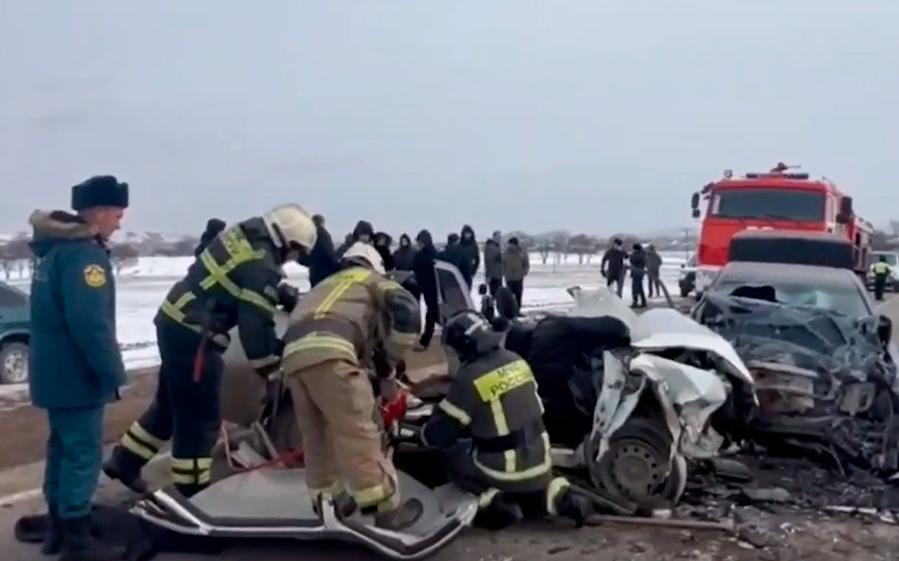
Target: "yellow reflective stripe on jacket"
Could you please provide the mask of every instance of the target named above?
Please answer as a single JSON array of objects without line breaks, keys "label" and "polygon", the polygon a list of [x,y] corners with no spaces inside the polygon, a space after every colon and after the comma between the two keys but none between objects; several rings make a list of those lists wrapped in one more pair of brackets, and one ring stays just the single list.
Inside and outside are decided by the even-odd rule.
[{"label": "yellow reflective stripe on jacket", "polygon": [[521,386],[534,381],[533,375],[525,360],[517,360],[485,374],[475,380],[474,384],[479,395],[484,402],[489,402],[498,399],[504,394]]},{"label": "yellow reflective stripe on jacket", "polygon": [[173,305],[177,310],[183,310],[186,305],[192,301],[196,299],[196,295],[192,292],[186,292],[176,300]]},{"label": "yellow reflective stripe on jacket", "polygon": [[[533,375],[525,360],[517,360],[487,373],[477,378],[474,382],[476,390],[482,401],[489,403],[495,427],[499,437],[505,436],[510,433],[501,398],[506,393],[534,381]],[[517,455],[515,450],[507,450],[503,452],[505,463],[505,473],[510,474],[517,473]]]},{"label": "yellow reflective stripe on jacket", "polygon": [[512,473],[498,471],[485,466],[474,456],[473,460],[476,466],[486,475],[498,481],[509,482],[514,482],[523,481],[535,478],[545,474],[551,470],[552,464],[550,452],[550,444],[548,434],[544,432],[542,436],[545,447],[545,457],[542,463],[534,467]]},{"label": "yellow reflective stripe on jacket", "polygon": [[[209,276],[200,283],[201,288],[208,289],[218,283],[235,298],[246,301],[255,305],[270,313],[274,313],[275,307],[268,299],[256,292],[251,290],[239,288],[227,275],[226,269],[235,262],[229,261],[224,268],[217,264],[207,249],[201,255],[201,260],[209,273]],[[237,263],[230,267],[231,270],[241,263]]]},{"label": "yellow reflective stripe on jacket", "polygon": [[360,268],[352,268],[337,273],[329,278],[326,282],[334,285],[329,293],[319,305],[316,309],[313,315],[313,319],[320,319],[326,315],[346,292],[355,285],[361,283],[370,278],[373,273],[368,270]]},{"label": "yellow reflective stripe on jacket", "polygon": [[257,306],[270,313],[274,313],[275,309],[275,305],[267,298],[257,292],[246,289],[240,290],[239,299],[246,301]]},{"label": "yellow reflective stripe on jacket", "polygon": [[356,350],[352,343],[340,337],[317,332],[313,332],[295,341],[288,343],[285,347],[282,356],[285,360],[292,354],[305,351],[320,350],[336,351],[341,354],[347,356],[354,364],[358,359]]},{"label": "yellow reflective stripe on jacket", "polygon": [[184,312],[167,300],[164,300],[161,305],[160,310],[177,322],[187,326],[199,332],[200,330],[199,326],[186,323],[186,318]]},{"label": "yellow reflective stripe on jacket", "polygon": [[[501,400],[497,398],[490,401],[491,410],[498,436],[501,437],[508,435],[510,432],[503,408]],[[505,462],[505,471],[508,473],[514,473],[516,470],[516,453],[514,449],[503,451]]]},{"label": "yellow reflective stripe on jacket", "polygon": [[882,274],[880,275],[886,274],[891,270],[888,264],[882,262],[878,262],[873,266],[873,270],[875,274]]},{"label": "yellow reflective stripe on jacket", "polygon": [[438,405],[438,408],[451,417],[455,419],[464,426],[470,425],[472,420],[469,414],[462,409],[451,402],[447,399],[443,399]]}]

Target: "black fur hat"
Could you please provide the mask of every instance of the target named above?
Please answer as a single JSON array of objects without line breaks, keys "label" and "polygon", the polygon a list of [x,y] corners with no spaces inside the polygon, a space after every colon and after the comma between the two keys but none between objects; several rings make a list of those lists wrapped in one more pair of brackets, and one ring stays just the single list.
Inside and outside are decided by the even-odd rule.
[{"label": "black fur hat", "polygon": [[129,204],[129,189],[127,183],[121,183],[113,176],[106,175],[102,176],[95,176],[79,184],[72,187],[72,207],[76,212],[99,206],[105,206],[127,208]]}]

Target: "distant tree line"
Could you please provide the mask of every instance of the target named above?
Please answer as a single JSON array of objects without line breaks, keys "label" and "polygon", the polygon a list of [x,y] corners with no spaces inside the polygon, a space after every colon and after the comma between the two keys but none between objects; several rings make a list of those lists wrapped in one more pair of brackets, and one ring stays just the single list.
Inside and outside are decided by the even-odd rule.
[{"label": "distant tree line", "polygon": [[[136,263],[139,256],[166,256],[170,257],[193,256],[194,250],[198,243],[198,238],[187,237],[169,244],[158,244],[152,247],[129,243],[110,243],[110,250],[111,261],[116,274],[129,265]],[[21,235],[7,242],[0,242],[0,271],[5,279],[9,280],[14,277],[23,278],[32,274],[34,269],[35,259],[30,246],[30,240],[27,236]]]}]

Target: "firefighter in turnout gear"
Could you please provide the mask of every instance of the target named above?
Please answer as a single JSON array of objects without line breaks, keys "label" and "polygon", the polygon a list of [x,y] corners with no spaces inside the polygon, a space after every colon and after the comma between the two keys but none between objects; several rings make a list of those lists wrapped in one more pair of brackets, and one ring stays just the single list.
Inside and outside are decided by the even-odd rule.
[{"label": "firefighter in turnout gear", "polygon": [[141,468],[157,454],[167,441],[172,440],[171,474],[177,489],[185,496],[192,496],[209,485],[211,472],[211,452],[220,430],[220,392],[224,351],[230,342],[229,331],[236,326],[247,357],[258,374],[268,381],[278,373],[283,344],[276,336],[273,314],[279,302],[279,284],[283,277],[282,265],[289,260],[298,260],[310,252],[316,241],[316,228],[309,215],[299,205],[287,204],[278,207],[260,217],[254,217],[230,227],[214,239],[189,268],[186,276],[174,285],[163,302],[155,318],[161,361],[157,394],[149,408],[125,433],[104,466],[105,473],[138,493],[146,492],[146,486],[140,476]]},{"label": "firefighter in turnout gear", "polygon": [[522,358],[500,346],[501,334],[494,332],[482,315],[466,310],[451,317],[444,330],[443,341],[447,350],[458,355],[460,368],[454,375],[450,390],[422,431],[421,438],[426,445],[447,451],[451,477],[460,487],[480,496],[481,509],[475,521],[478,525],[499,530],[526,517],[537,517],[548,514],[570,518],[580,527],[590,512],[590,502],[572,493],[567,479],[553,477],[550,453],[550,441],[542,420],[542,407],[533,375],[528,365]]},{"label": "firefighter in turnout gear", "polygon": [[327,278],[306,294],[291,314],[286,334],[282,365],[286,383],[291,391],[298,423],[303,433],[306,481],[315,509],[325,499],[340,500],[373,516],[377,527],[396,530],[407,527],[420,518],[424,507],[416,498],[402,502],[395,468],[382,449],[382,437],[375,421],[378,415],[370,373],[379,357],[386,358],[391,368],[400,362],[407,351],[412,348],[420,335],[421,319],[417,300],[397,283],[386,278],[380,254],[372,245],[357,242],[342,256],[341,270]]},{"label": "firefighter in turnout gear", "polygon": [[885,256],[881,256],[878,262],[873,265],[872,270],[874,277],[874,285],[875,299],[878,301],[883,301],[885,290],[891,275],[891,269],[887,262]]}]

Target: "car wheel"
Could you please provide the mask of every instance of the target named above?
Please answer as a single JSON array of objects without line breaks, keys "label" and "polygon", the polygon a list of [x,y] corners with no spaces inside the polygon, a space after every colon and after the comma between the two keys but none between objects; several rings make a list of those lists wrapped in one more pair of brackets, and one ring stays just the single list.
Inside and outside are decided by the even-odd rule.
[{"label": "car wheel", "polygon": [[680,286],[680,297],[685,298],[690,295],[690,291],[689,287],[683,286],[684,285]]},{"label": "car wheel", "polygon": [[672,439],[666,429],[657,422],[644,418],[636,418],[628,421],[611,439],[609,449],[600,462],[589,466],[591,479],[596,486],[603,489],[613,497],[619,497],[635,503],[643,510],[647,511],[676,504],[684,490],[686,482],[686,462],[679,454],[671,461]]},{"label": "car wheel", "polygon": [[27,344],[19,342],[11,342],[3,345],[0,349],[0,383],[5,384],[27,383],[29,374],[28,369],[28,360],[29,348]]}]

